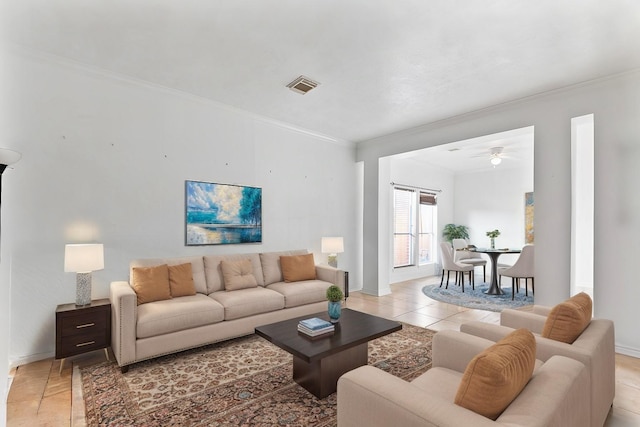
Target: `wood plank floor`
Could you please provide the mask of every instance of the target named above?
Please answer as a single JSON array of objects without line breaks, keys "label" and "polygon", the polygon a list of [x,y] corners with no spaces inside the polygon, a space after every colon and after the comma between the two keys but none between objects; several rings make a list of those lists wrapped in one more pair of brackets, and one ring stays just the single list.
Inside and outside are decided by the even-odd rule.
[{"label": "wood plank floor", "polygon": [[[12,372],[13,378],[7,401],[7,425],[12,427],[17,426],[72,426],[71,413],[72,391],[72,364],[92,363],[104,360],[104,352],[98,351],[67,360],[63,370],[59,373],[60,362],[50,359],[40,361],[21,366]],[[421,289],[425,285],[439,282],[439,278],[426,278],[392,285],[392,295],[376,297],[353,291],[347,302],[345,307],[436,330],[449,329],[458,330],[461,324],[470,320],[480,320],[486,322],[499,323],[499,313],[464,308],[435,301],[422,294]],[[640,359],[617,354],[616,359],[616,395],[613,408],[609,415],[605,427],[623,427],[640,426]]]}]

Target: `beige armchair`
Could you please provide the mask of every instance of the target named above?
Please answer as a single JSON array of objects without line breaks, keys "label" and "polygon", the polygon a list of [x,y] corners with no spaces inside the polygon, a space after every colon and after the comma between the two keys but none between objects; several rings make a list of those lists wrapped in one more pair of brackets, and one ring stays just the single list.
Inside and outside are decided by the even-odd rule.
[{"label": "beige armchair", "polygon": [[538,361],[532,377],[524,388],[495,421],[455,404],[454,399],[465,369],[474,356],[493,344],[492,341],[454,331],[440,331],[433,338],[433,367],[412,381],[408,382],[371,366],[363,366],[347,373],[339,379],[337,392],[338,410],[337,418],[339,427],[365,426],[369,427],[396,426],[408,427],[429,426],[449,427],[470,426],[478,427],[502,425],[507,426],[533,426],[582,427],[589,424],[589,376],[584,365],[574,360],[559,356],[553,357],[543,364]]},{"label": "beige armchair", "polygon": [[586,366],[590,376],[591,412],[591,423],[586,425],[597,427],[603,426],[613,402],[615,391],[615,344],[614,325],[612,321],[603,319],[592,319],[586,328],[575,341],[571,344],[550,339],[539,336],[542,332],[551,308],[535,305],[532,312],[508,309],[501,312],[501,325],[488,324],[476,321],[463,324],[460,329],[463,332],[494,341],[498,341],[515,329],[526,328],[533,332],[536,337],[537,350],[536,355],[537,359],[547,361],[556,355],[568,357],[581,362]]}]

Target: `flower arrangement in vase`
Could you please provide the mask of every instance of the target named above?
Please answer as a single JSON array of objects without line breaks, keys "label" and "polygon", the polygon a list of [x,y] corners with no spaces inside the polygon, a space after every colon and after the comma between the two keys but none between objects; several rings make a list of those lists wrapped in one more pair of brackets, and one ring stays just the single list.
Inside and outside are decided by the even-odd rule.
[{"label": "flower arrangement in vase", "polygon": [[343,291],[337,285],[332,285],[327,288],[326,295],[328,302],[328,312],[330,319],[331,323],[337,323],[341,314],[341,304],[344,297]]},{"label": "flower arrangement in vase", "polygon": [[492,230],[494,231],[490,231],[486,232],[486,234],[491,240],[491,249],[495,249],[495,238],[496,238],[500,235],[500,231],[497,229]]}]

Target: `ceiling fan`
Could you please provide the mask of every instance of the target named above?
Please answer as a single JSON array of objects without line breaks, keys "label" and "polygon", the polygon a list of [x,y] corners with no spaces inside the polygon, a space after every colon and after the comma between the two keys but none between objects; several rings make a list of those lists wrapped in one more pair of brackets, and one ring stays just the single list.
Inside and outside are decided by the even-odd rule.
[{"label": "ceiling fan", "polygon": [[494,147],[490,148],[490,163],[495,167],[501,163],[502,161],[503,151],[504,147]]},{"label": "ceiling fan", "polygon": [[[504,147],[499,146],[489,148],[489,159],[494,168],[501,163],[503,159],[508,158],[512,158],[504,153]],[[477,157],[484,158],[488,155],[484,149],[482,153],[470,157]]]}]

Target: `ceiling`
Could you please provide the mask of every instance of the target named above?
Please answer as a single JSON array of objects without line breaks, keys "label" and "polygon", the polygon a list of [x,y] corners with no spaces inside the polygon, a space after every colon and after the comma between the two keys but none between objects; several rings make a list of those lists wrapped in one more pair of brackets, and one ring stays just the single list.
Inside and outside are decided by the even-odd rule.
[{"label": "ceiling", "polygon": [[[465,174],[483,172],[496,168],[505,169],[533,170],[534,152],[534,126],[502,132],[427,148],[392,156],[396,159],[408,159],[422,166],[431,165],[446,169],[458,174]],[[500,153],[501,163],[495,166],[490,163],[492,150],[496,148],[501,148]]]},{"label": "ceiling", "polygon": [[[457,0],[138,0],[1,0],[0,7],[2,37],[20,47],[57,56],[92,67],[179,90],[340,141],[357,142],[554,89],[640,67],[640,2],[636,0]],[[321,83],[319,87],[303,96],[288,89],[285,85],[302,74]]]}]

